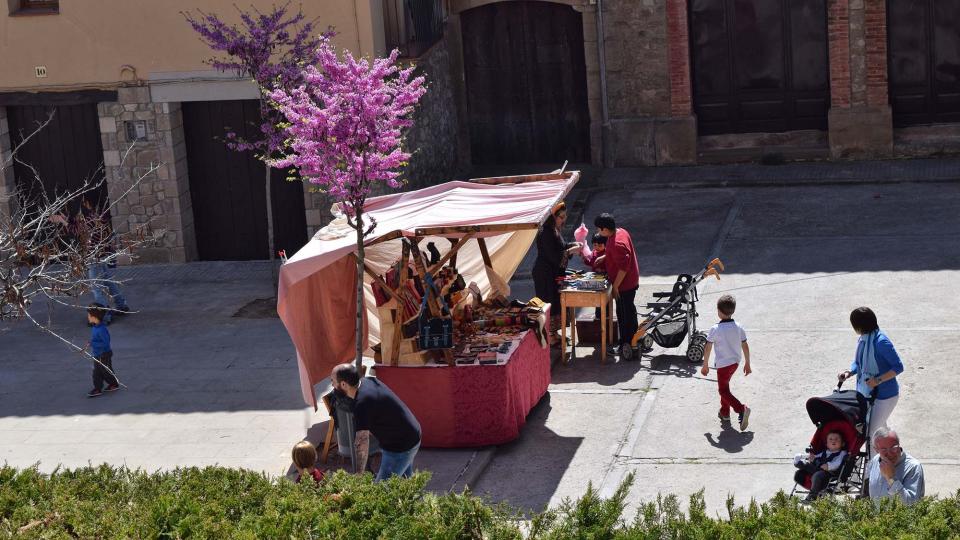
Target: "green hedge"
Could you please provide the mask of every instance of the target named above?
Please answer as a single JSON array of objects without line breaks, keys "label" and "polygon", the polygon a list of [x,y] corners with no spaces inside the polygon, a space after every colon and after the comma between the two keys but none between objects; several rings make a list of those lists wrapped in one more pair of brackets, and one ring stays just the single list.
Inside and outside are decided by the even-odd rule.
[{"label": "green hedge", "polygon": [[583,539],[832,538],[960,538],[960,493],[944,500],[927,499],[910,508],[894,502],[876,507],[868,501],[821,501],[810,509],[781,494],[769,502],[736,509],[731,499],[725,516],[707,516],[702,492],[691,497],[688,512],[682,512],[676,497],[668,496],[641,507],[632,521],[621,518],[632,477],[609,499],[600,499],[591,487],[583,497],[524,521],[504,506],[491,506],[469,493],[436,495],[424,491],[428,474],[376,484],[368,476],[359,477],[337,472],[321,485],[297,484],[247,471],[214,467],[181,469],[153,474],[104,466],[42,474],[33,469],[0,468],[0,538],[243,538],[456,539],[491,538]]}]

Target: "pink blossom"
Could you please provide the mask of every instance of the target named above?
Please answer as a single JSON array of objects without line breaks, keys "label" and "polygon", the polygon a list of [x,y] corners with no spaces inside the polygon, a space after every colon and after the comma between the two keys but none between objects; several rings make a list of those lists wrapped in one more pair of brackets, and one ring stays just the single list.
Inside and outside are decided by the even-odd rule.
[{"label": "pink blossom", "polygon": [[374,182],[382,182],[394,188],[401,186],[399,171],[411,156],[402,147],[403,130],[412,125],[411,116],[418,101],[426,91],[423,77],[413,77],[413,67],[402,69],[396,65],[398,51],[394,50],[387,58],[357,59],[346,50],[339,57],[327,34],[320,38],[314,61],[304,66],[301,75],[304,84],[292,89],[278,88],[268,94],[285,119],[286,156],[273,162],[276,167],[295,166],[302,177],[319,186],[336,200],[344,203],[344,211],[351,216],[359,214]]}]

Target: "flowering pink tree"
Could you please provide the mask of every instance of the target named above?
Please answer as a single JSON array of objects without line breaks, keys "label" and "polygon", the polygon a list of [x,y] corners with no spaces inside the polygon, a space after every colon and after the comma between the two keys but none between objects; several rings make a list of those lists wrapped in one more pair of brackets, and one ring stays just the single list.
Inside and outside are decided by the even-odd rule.
[{"label": "flowering pink tree", "polygon": [[423,77],[413,77],[413,68],[401,69],[396,65],[397,49],[386,58],[356,59],[347,51],[339,58],[328,36],[322,36],[316,52],[316,62],[303,68],[304,85],[292,90],[278,89],[269,94],[287,121],[284,125],[288,140],[287,157],[274,162],[276,166],[296,166],[302,177],[319,186],[340,204],[350,224],[356,231],[357,261],[356,361],[359,368],[362,357],[363,276],[364,272],[364,238],[374,230],[376,223],[373,219],[364,220],[364,204],[374,185],[384,183],[391,187],[400,187],[400,171],[411,155],[402,149],[403,130],[412,125],[411,116],[417,103],[426,90]]},{"label": "flowering pink tree", "polygon": [[268,93],[276,88],[291,89],[303,84],[303,66],[314,61],[314,52],[321,39],[316,35],[313,21],[306,22],[302,10],[287,18],[289,3],[275,7],[268,13],[263,13],[253,7],[251,12],[238,11],[242,25],[227,24],[216,15],[198,11],[198,16],[188,13],[182,13],[187,21],[211,49],[226,55],[207,59],[206,63],[221,71],[235,71],[239,77],[251,77],[261,89],[259,138],[246,139],[231,130],[226,133],[227,147],[237,151],[253,151],[266,164],[265,181],[268,235],[268,245],[271,261],[275,255],[270,162],[283,147],[284,134],[279,125],[282,119],[279,113],[269,102]]}]

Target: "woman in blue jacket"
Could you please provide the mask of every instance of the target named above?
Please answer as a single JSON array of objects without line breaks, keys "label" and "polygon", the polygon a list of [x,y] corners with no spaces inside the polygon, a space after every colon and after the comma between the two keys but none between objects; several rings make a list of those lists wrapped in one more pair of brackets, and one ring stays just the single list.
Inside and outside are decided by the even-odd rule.
[{"label": "woman in blue jacket", "polygon": [[896,405],[899,397],[899,386],[896,378],[904,369],[900,358],[891,341],[879,328],[875,313],[868,307],[859,307],[851,312],[850,321],[853,328],[860,335],[856,355],[849,369],[839,375],[841,381],[852,375],[857,375],[857,391],[868,399],[872,394],[875,398],[870,415],[870,441],[874,432],[881,428],[888,428],[887,421]]}]

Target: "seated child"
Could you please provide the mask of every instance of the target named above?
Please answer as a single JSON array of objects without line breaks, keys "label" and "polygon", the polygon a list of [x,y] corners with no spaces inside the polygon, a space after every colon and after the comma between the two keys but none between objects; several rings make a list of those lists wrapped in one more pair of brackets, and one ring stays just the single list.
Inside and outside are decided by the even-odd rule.
[{"label": "seated child", "polygon": [[320,483],[324,476],[324,472],[316,469],[317,453],[315,446],[309,441],[303,440],[295,445],[292,452],[292,459],[295,466],[298,470],[298,474],[295,482],[299,483],[305,474],[313,477],[315,483]]},{"label": "seated child", "polygon": [[[591,267],[591,270],[596,273],[606,274],[605,253],[605,247],[607,238],[596,232],[592,238],[592,254],[588,257],[581,255],[583,262]],[[599,307],[595,309],[595,319],[599,320],[601,311]]]},{"label": "seated child", "polygon": [[819,497],[821,492],[827,485],[831,477],[838,475],[847,455],[843,435],[838,431],[832,431],[827,434],[826,441],[826,449],[816,454],[810,453],[806,458],[801,454],[795,455],[794,464],[799,470],[795,473],[795,480],[798,484],[802,484],[806,474],[811,475],[811,485],[809,493],[805,500],[809,502]]},{"label": "seated child", "polygon": [[583,262],[591,267],[592,271],[598,273],[606,273],[605,256],[605,247],[607,238],[597,233],[592,237],[592,254],[588,257],[581,255]]}]

